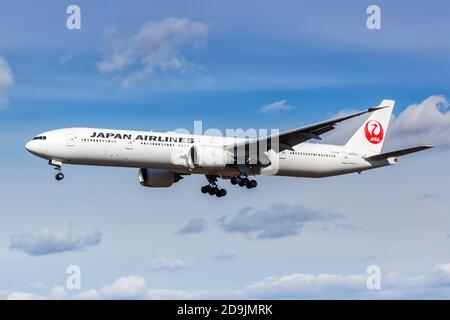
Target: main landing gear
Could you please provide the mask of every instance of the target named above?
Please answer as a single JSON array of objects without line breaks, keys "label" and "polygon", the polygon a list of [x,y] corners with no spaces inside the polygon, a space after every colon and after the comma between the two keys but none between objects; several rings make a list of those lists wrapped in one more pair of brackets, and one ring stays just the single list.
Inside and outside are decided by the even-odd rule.
[{"label": "main landing gear", "polygon": [[[202,186],[200,191],[204,194],[215,195],[218,197],[222,197],[226,195],[227,191],[221,188],[217,185],[217,176],[209,175],[205,175],[208,181],[208,185]],[[249,178],[244,174],[240,174],[242,175],[232,177],[230,180],[231,184],[236,185],[243,187],[245,186],[247,189],[251,189],[257,187],[257,181]]]},{"label": "main landing gear", "polygon": [[209,184],[204,186],[201,188],[201,192],[204,194],[215,195],[218,197],[222,197],[226,195],[227,194],[226,190],[221,188],[217,186],[217,178],[218,177],[214,176],[207,175],[206,177],[209,183]]},{"label": "main landing gear", "polygon": [[64,179],[64,174],[61,172],[62,162],[54,160],[50,160],[49,163],[49,165],[53,166],[56,171],[57,169],[57,175],[56,173],[55,178],[58,182],[59,181]]},{"label": "main landing gear", "polygon": [[236,184],[240,186],[240,187],[244,187],[244,186],[249,189],[254,188],[257,186],[257,181],[255,180],[250,179],[246,176],[235,176],[230,179],[231,184],[236,185]]}]

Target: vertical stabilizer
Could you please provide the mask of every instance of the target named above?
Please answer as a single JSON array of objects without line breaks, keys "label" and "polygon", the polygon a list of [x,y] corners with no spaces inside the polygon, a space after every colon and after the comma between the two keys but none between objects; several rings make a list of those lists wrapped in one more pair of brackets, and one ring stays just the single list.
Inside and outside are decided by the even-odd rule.
[{"label": "vertical stabilizer", "polygon": [[367,155],[372,155],[380,153],[386,136],[395,101],[391,100],[383,100],[378,107],[383,108],[373,112],[370,116],[348,141],[345,146],[349,149],[351,149]]}]

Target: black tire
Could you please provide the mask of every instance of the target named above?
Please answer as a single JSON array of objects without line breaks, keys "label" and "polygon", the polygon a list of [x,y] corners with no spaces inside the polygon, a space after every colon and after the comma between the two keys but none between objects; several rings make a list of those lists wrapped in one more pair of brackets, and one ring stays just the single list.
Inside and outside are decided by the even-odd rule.
[{"label": "black tire", "polygon": [[215,194],[215,190],[214,189],[216,188],[213,188],[209,187],[207,192],[208,192],[209,195],[214,195]]},{"label": "black tire", "polygon": [[207,186],[202,186],[201,188],[201,192],[204,194],[208,193],[209,187],[210,186],[205,185]]},{"label": "black tire", "polygon": [[250,182],[251,188],[255,188],[257,185],[257,181],[255,180],[251,180]]},{"label": "black tire", "polygon": [[58,173],[55,175],[55,179],[58,181],[59,181],[64,179],[64,174],[62,173]]},{"label": "black tire", "polygon": [[232,177],[230,181],[232,185],[236,185],[238,183],[238,179],[236,177]]},{"label": "black tire", "polygon": [[212,193],[217,195],[219,193],[220,189],[217,187],[213,187],[212,189],[214,193]]},{"label": "black tire", "polygon": [[227,192],[225,189],[222,189],[217,193],[220,194],[220,197],[226,196]]},{"label": "black tire", "polygon": [[249,180],[248,178],[242,178],[239,184],[241,186],[246,186],[248,184]]}]

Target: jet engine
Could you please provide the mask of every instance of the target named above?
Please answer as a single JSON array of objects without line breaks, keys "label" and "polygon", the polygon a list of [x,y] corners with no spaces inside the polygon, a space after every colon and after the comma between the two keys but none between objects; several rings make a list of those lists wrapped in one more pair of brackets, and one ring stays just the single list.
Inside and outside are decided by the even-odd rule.
[{"label": "jet engine", "polygon": [[222,147],[216,146],[193,146],[190,150],[190,156],[189,154],[190,161],[193,167],[208,168],[224,168],[226,165],[234,163],[234,158],[232,154]]},{"label": "jet engine", "polygon": [[180,175],[165,169],[161,169],[141,168],[138,175],[139,181],[142,186],[149,187],[155,187],[157,188],[168,187],[184,178]]}]

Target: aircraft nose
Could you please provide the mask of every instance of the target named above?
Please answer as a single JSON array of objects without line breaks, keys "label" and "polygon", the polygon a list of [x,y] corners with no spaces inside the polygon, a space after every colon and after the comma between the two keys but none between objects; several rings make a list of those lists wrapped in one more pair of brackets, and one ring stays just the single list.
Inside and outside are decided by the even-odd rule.
[{"label": "aircraft nose", "polygon": [[45,158],[45,157],[47,153],[47,146],[48,148],[47,141],[47,136],[45,135],[38,135],[26,143],[25,148],[27,151],[39,157]]},{"label": "aircraft nose", "polygon": [[33,152],[33,148],[32,145],[33,145],[32,141],[30,141],[26,143],[25,148],[28,152],[32,153]]},{"label": "aircraft nose", "polygon": [[28,142],[27,142],[25,146],[25,149],[32,154],[37,156],[41,156],[45,155],[46,151],[45,144],[44,144],[40,141],[32,140]]}]

